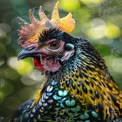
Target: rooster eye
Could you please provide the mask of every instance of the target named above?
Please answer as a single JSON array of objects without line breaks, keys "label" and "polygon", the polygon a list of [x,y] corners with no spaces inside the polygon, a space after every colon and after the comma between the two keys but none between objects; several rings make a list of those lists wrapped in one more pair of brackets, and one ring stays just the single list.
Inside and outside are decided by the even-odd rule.
[{"label": "rooster eye", "polygon": [[60,47],[60,43],[58,41],[54,41],[50,43],[49,44],[49,48],[52,49],[58,49]]}]

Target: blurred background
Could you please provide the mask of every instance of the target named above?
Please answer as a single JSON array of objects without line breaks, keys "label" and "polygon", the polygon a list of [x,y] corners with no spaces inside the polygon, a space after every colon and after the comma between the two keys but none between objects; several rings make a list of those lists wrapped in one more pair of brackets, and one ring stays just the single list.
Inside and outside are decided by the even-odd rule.
[{"label": "blurred background", "polygon": [[[17,31],[20,26],[19,22],[17,19],[18,16],[24,19],[29,22],[28,15],[28,10],[31,8],[35,8],[35,13],[37,17],[38,6],[42,5],[46,14],[50,17],[53,8],[57,0],[0,0],[0,122],[8,122],[9,118],[13,112],[20,104],[29,99],[34,97],[40,87],[41,82],[43,78],[42,74],[33,67],[31,59],[27,59],[19,61],[17,61],[17,55],[21,49],[18,45],[17,41],[18,37]],[[68,12],[72,12],[73,16],[76,21],[76,28],[71,34],[78,37],[82,37],[86,38],[90,41],[103,57],[105,60],[109,70],[111,74],[114,78],[117,84],[119,85],[120,89],[122,89],[122,30],[122,0],[60,0],[59,12],[61,17],[65,16]]]}]

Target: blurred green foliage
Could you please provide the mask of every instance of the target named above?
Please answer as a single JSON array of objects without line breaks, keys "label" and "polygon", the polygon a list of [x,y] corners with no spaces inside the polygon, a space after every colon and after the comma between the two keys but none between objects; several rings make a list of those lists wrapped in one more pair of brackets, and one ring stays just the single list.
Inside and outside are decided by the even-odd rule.
[{"label": "blurred green foliage", "polygon": [[[5,122],[8,121],[10,116],[13,112],[20,104],[29,99],[34,97],[43,79],[43,77],[40,72],[36,71],[33,67],[31,59],[27,59],[22,61],[17,61],[17,55],[21,49],[17,43],[18,36],[17,31],[19,28],[19,22],[17,19],[18,15],[28,21],[29,21],[28,16],[28,10],[31,8],[38,8],[41,4],[44,9],[46,14],[50,17],[52,10],[56,0],[48,0],[44,1],[40,0],[1,0],[0,3],[0,122],[3,118]],[[76,27],[72,34],[72,35],[80,37],[84,37],[88,39],[98,50],[105,60],[111,74],[114,78],[117,83],[122,90],[122,81],[121,83],[122,77],[122,30],[121,32],[122,26],[122,11],[121,9],[122,1],[118,0],[64,0],[60,0],[60,7],[59,9],[61,17],[65,16],[68,12],[72,12],[74,17],[76,21]]]}]

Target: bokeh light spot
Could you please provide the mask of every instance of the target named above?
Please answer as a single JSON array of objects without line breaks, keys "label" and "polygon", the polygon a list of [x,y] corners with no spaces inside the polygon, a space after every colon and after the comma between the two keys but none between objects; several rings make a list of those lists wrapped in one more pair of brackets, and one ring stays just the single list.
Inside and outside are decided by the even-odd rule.
[{"label": "bokeh light spot", "polygon": [[119,37],[120,35],[120,31],[119,27],[115,26],[117,25],[112,24],[108,24],[105,29],[105,31],[104,29],[106,37],[110,38],[110,39]]},{"label": "bokeh light spot", "polygon": [[32,71],[33,67],[31,63],[27,60],[23,60],[17,61],[17,57],[11,57],[10,59],[9,57],[8,64],[8,65],[14,69],[20,74],[22,75],[27,74]]},{"label": "bokeh light spot", "polygon": [[69,12],[74,11],[80,7],[79,1],[77,0],[60,0],[60,6],[63,10],[67,11],[71,11]]},{"label": "bokeh light spot", "polygon": [[82,2],[86,4],[99,4],[105,0],[79,0]]}]

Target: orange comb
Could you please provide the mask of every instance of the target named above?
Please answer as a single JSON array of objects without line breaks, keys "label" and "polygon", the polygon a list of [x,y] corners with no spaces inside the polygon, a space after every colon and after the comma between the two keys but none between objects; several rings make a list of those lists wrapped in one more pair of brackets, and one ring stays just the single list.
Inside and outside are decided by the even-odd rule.
[{"label": "orange comb", "polygon": [[42,7],[40,5],[39,12],[40,13],[38,13],[41,20],[41,21],[37,19],[34,17],[32,9],[29,10],[29,15],[30,21],[31,23],[29,24],[21,18],[19,17],[18,17],[23,23],[19,32],[19,37],[20,35],[19,42],[19,43],[22,47],[22,44],[29,45],[27,44],[32,44],[33,42],[33,44],[38,42],[38,39],[42,32],[42,31],[52,28],[56,28],[63,31],[68,33],[72,31],[75,27],[75,21],[72,17],[72,14],[70,13],[66,16],[64,18],[60,18],[59,15],[58,9],[59,1],[58,1],[55,6],[53,10],[51,19],[48,19],[48,18],[43,11]]}]

